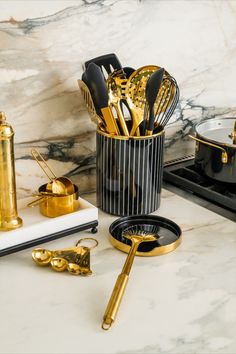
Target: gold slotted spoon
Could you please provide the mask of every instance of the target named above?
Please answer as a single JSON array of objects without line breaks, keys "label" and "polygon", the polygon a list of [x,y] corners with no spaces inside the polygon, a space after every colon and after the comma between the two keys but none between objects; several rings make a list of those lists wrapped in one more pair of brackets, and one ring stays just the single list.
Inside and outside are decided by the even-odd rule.
[{"label": "gold slotted spoon", "polygon": [[[121,99],[126,100],[131,112],[132,118],[132,127],[130,132],[130,136],[140,136],[139,126],[145,118],[145,114],[146,98],[145,91],[147,82],[150,76],[156,71],[160,69],[160,67],[155,65],[147,65],[140,68],[136,70],[126,79],[124,72],[121,70],[115,71],[111,75],[115,83],[116,87],[116,91],[119,95]],[[160,89],[160,93],[159,98],[166,101],[165,96],[164,98],[163,93],[164,89],[163,84]],[[160,110],[160,103],[159,101],[154,104],[154,111],[158,106]],[[171,75],[165,70],[165,77],[169,77]],[[175,92],[174,91],[170,93],[173,98],[175,93]],[[161,109],[167,108],[162,105]]]},{"label": "gold slotted spoon", "polygon": [[[126,84],[125,91],[125,96],[129,106],[130,106],[133,113],[133,125],[131,130],[130,135],[140,135],[139,128],[140,125],[146,117],[145,118],[146,95],[145,93],[147,82],[151,75],[156,71],[161,68],[158,66],[152,65],[148,65],[139,68],[132,73],[128,79]],[[166,70],[165,72],[164,77],[170,76]],[[156,109],[157,103],[154,104],[154,110]],[[161,85],[160,90],[162,93],[163,89]],[[171,94],[174,95],[174,93]]]}]

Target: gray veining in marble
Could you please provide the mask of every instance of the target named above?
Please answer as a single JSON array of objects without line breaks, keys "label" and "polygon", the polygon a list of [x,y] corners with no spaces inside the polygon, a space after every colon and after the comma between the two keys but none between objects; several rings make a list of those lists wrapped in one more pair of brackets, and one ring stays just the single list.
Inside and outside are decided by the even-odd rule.
[{"label": "gray veining in marble", "polygon": [[[91,268],[94,274],[90,277],[76,277],[63,273],[54,272],[46,267],[38,267],[32,263],[30,249],[1,258],[0,276],[1,280],[1,297],[0,308],[2,324],[0,334],[0,353],[5,354],[47,353],[130,354],[138,353],[191,354],[234,354],[236,350],[235,330],[236,326],[235,310],[236,302],[236,252],[235,223],[172,193],[164,189],[162,195],[161,208],[153,214],[171,219],[181,227],[183,233],[182,244],[173,252],[157,257],[136,257],[134,262],[128,285],[116,321],[107,333],[101,329],[102,318],[116,279],[127,255],[115,249],[109,241],[108,230],[115,217],[99,211],[99,228],[96,237],[99,242],[98,247],[91,251]],[[87,231],[59,239],[41,246],[50,249],[58,249],[72,246],[80,238],[92,235]],[[15,294],[21,290],[21,297]],[[53,229],[53,222],[49,229]]]},{"label": "gray veining in marble", "polygon": [[[166,160],[185,155],[193,151],[193,144],[187,136],[196,122],[207,117],[231,116],[236,114],[235,92],[234,85],[236,77],[235,57],[236,53],[236,2],[231,0],[221,1],[207,1],[99,0],[82,0],[78,1],[0,1],[0,109],[5,111],[16,132],[15,136],[17,161],[16,166],[19,196],[28,195],[37,186],[38,178],[43,176],[30,157],[30,147],[37,147],[47,156],[58,174],[73,175],[83,192],[95,189],[94,167],[95,163],[95,126],[90,120],[83,104],[76,80],[81,77],[83,62],[98,55],[115,52],[123,65],[137,67],[148,64],[164,66],[178,81],[181,93],[180,102],[166,132]],[[32,181],[25,185],[26,178]]]}]

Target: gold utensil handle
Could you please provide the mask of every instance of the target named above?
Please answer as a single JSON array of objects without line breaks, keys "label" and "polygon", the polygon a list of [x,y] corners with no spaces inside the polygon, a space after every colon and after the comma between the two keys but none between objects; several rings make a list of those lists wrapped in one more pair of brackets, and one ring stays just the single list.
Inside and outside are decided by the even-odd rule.
[{"label": "gold utensil handle", "polygon": [[119,122],[124,135],[127,136],[129,136],[129,132],[126,124],[125,119],[122,112],[119,104],[116,105],[112,104],[116,110]]},{"label": "gold utensil handle", "polygon": [[51,196],[43,196],[45,195],[42,196],[39,198],[27,204],[28,207],[34,207],[38,205],[51,198],[53,197]]},{"label": "gold utensil handle", "polygon": [[146,136],[151,136],[153,133],[153,131],[151,130],[146,130],[145,135]]},{"label": "gold utensil handle", "polygon": [[115,319],[120,306],[129,277],[127,274],[121,273],[118,277],[111,296],[104,315],[103,320],[102,327],[104,330],[108,330],[111,326]]},{"label": "gold utensil handle", "polygon": [[93,101],[90,91],[88,87],[82,80],[78,80],[78,84],[80,88],[85,104],[90,115],[92,121],[98,125],[103,121],[102,117],[99,116],[96,111]]},{"label": "gold utensil handle", "polygon": [[222,151],[221,157],[222,163],[227,164],[228,162],[228,156],[227,151],[223,148],[217,145],[201,139],[195,137],[191,135],[187,135],[192,139],[194,140],[198,143],[201,143],[218,149]]},{"label": "gold utensil handle", "polygon": [[[38,150],[34,149],[32,149],[31,152],[32,155],[38,164],[44,172],[49,179],[50,180],[52,181],[57,178],[55,174],[47,163],[43,157],[39,152]],[[50,176],[50,172],[51,174],[53,176]],[[46,171],[48,170],[49,172]]]},{"label": "gold utensil handle", "polygon": [[62,194],[50,192],[40,192],[36,194],[34,194],[32,195],[36,197],[45,196],[60,197],[64,197],[69,195],[68,193]]},{"label": "gold utensil handle", "polygon": [[110,107],[103,107],[105,108],[101,108],[101,110],[104,120],[106,127],[107,132],[110,134],[116,135],[120,135],[120,132],[116,122],[116,120],[112,112]]},{"label": "gold utensil handle", "polygon": [[131,112],[132,122],[133,122],[132,127],[130,132],[130,136],[140,136],[139,125],[142,123],[143,119],[140,119],[140,117],[138,113],[136,112],[136,108],[134,107],[131,108]]}]

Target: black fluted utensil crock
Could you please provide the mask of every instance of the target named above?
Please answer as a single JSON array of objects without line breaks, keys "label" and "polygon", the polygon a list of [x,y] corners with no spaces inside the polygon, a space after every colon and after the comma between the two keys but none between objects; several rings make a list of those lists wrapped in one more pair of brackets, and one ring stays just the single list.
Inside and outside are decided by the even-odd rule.
[{"label": "black fluted utensil crock", "polygon": [[100,209],[108,213],[119,216],[141,215],[153,212],[159,208],[162,184],[163,166],[164,132],[162,128],[157,134],[150,136],[131,137],[119,136],[113,136],[99,130],[97,132],[97,204]]}]

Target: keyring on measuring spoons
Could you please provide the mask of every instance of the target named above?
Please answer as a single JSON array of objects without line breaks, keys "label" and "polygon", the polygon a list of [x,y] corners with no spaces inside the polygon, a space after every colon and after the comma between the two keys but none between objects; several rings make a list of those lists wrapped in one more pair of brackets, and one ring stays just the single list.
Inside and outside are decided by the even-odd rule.
[{"label": "keyring on measuring spoons", "polygon": [[[95,244],[92,246],[87,248],[91,249],[90,250],[98,246],[98,242],[95,238],[87,237],[86,238],[82,238],[79,240],[78,241],[76,244],[76,248],[82,241],[88,240],[86,241],[94,241]],[[85,247],[87,247],[86,245]]]}]

